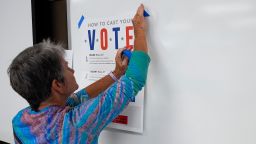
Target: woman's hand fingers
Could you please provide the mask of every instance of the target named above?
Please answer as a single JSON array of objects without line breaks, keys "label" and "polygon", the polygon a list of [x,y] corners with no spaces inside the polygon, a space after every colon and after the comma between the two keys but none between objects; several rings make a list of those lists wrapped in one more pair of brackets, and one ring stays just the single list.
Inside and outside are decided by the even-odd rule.
[{"label": "woman's hand fingers", "polygon": [[122,53],[124,49],[125,51],[125,48],[119,48],[116,54],[116,55],[115,59],[117,64],[121,66],[122,64]]},{"label": "woman's hand fingers", "polygon": [[124,56],[123,60],[122,61],[122,66],[126,71],[126,69],[128,65],[129,60],[128,57]]},{"label": "woman's hand fingers", "polygon": [[139,16],[143,16],[144,9],[144,5],[142,4],[138,7],[137,12],[137,13]]},{"label": "woman's hand fingers", "polygon": [[138,8],[136,13],[133,19],[132,18],[132,22],[134,27],[135,33],[137,30],[141,30],[141,29],[143,30],[145,26],[144,18],[143,14],[144,10],[144,6],[142,3]]},{"label": "woman's hand fingers", "polygon": [[115,72],[120,75],[120,76],[124,74],[127,68],[128,62],[128,58],[124,56],[122,56],[123,49],[124,50],[127,48],[119,48],[116,54],[115,60],[116,62]]}]

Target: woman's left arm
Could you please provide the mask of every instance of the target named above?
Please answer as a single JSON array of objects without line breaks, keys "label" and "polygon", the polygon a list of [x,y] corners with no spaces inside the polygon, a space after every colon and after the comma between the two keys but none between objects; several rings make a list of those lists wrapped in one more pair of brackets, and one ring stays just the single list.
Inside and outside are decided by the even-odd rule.
[{"label": "woman's left arm", "polygon": [[[98,80],[85,88],[85,90],[91,99],[97,96],[102,92],[104,91],[116,81],[109,75],[106,75],[106,76]],[[124,48],[119,48],[118,50],[115,58],[116,64],[115,70],[112,72],[114,76],[118,79],[124,74],[127,68],[128,64],[128,59],[125,57],[122,58],[122,51],[126,49]]]},{"label": "woman's left arm", "polygon": [[[72,106],[73,106],[77,105],[86,100],[96,97],[102,92],[104,91],[116,81],[109,75],[107,75],[102,78],[91,84],[78,92],[70,97],[69,98],[67,101],[67,105]],[[128,60],[126,57],[122,57],[121,53],[126,49],[125,48],[119,48],[119,50],[117,52],[115,59],[116,64],[115,69],[112,73],[118,80],[125,72],[127,68],[128,64]]]}]

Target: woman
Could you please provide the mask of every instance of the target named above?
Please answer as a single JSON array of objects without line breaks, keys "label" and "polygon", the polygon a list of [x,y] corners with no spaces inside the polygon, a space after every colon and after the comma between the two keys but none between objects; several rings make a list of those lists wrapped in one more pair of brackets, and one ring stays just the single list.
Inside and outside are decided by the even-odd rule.
[{"label": "woman", "polygon": [[116,56],[116,67],[114,71],[108,75],[89,86],[81,90],[75,94],[73,94],[78,87],[74,75],[74,70],[68,67],[67,63],[63,57],[63,50],[61,50],[61,46],[55,45],[47,41],[26,49],[15,58],[9,68],[10,82],[14,90],[27,100],[30,106],[20,111],[13,119],[13,130],[16,143],[80,143],[97,144],[100,133],[115,117],[119,115],[128,104],[137,94],[145,84],[147,75],[147,71],[150,59],[147,53],[148,50],[146,41],[145,28],[145,23],[143,15],[144,8],[142,4],[138,9],[136,14],[133,19],[135,37],[134,44],[134,50],[126,71],[128,61],[126,58],[122,58],[121,54],[124,49],[119,49]]}]

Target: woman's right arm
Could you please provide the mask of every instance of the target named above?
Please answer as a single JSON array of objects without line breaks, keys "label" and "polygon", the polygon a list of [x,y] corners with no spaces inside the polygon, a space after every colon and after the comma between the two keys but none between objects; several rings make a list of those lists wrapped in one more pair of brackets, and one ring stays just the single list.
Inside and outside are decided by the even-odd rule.
[{"label": "woman's right arm", "polygon": [[142,88],[145,84],[147,76],[148,64],[149,66],[150,59],[147,53],[148,51],[147,43],[146,38],[146,26],[145,19],[143,15],[144,10],[144,6],[141,4],[138,9],[132,21],[133,22],[135,39],[134,42],[134,49],[131,60],[125,75],[126,76],[131,80],[134,86],[133,89],[133,95],[137,95],[138,91],[142,89]]}]

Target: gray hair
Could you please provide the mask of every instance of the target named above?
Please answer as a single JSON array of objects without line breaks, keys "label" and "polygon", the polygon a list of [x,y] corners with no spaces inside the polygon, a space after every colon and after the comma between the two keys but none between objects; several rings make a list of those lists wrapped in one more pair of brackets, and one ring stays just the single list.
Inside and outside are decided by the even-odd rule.
[{"label": "gray hair", "polygon": [[49,40],[45,40],[40,43],[28,48],[24,50],[16,56],[10,65],[8,69],[8,73],[10,78],[10,83],[13,89],[25,99],[27,100],[33,110],[37,111],[40,103],[46,100],[50,97],[51,91],[51,86],[54,79],[60,82],[64,83],[64,78],[62,62],[63,57],[65,52],[63,46],[60,44],[55,44]]}]

